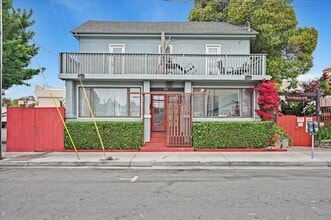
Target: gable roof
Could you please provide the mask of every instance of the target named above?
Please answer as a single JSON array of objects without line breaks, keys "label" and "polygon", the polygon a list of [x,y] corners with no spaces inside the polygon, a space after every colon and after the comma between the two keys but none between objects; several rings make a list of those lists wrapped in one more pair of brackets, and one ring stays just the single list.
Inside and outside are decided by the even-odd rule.
[{"label": "gable roof", "polygon": [[259,33],[253,30],[249,30],[243,26],[234,25],[229,23],[223,22],[126,22],[104,21],[89,20],[71,31],[74,35],[85,34],[159,34],[163,31],[167,34],[177,34],[182,35],[187,34],[198,35],[196,34],[205,35],[247,35],[251,35],[255,36]]}]

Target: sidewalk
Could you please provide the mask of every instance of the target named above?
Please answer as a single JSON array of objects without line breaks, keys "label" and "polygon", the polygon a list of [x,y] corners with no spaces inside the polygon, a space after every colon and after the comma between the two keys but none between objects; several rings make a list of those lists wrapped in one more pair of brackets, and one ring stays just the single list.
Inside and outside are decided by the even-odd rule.
[{"label": "sidewalk", "polygon": [[[14,166],[65,167],[73,167],[77,166],[98,167],[129,168],[131,167],[150,168],[169,167],[183,168],[188,167],[192,168],[233,167],[304,167],[331,167],[331,148],[325,149],[315,148],[315,152],[314,159],[311,158],[311,148],[306,148],[292,147],[286,152],[105,152],[79,152],[79,161],[75,152],[3,152],[2,155],[4,159],[0,161],[0,167]],[[104,159],[106,153],[106,158],[112,156],[113,160]]]}]

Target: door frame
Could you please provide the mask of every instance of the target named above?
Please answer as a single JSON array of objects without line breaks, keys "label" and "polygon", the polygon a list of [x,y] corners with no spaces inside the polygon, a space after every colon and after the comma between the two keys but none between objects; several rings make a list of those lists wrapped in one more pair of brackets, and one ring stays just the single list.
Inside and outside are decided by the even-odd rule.
[{"label": "door frame", "polygon": [[[151,131],[164,131],[164,133],[167,129],[167,116],[166,118],[167,112],[167,95],[165,94],[152,94],[151,97]],[[159,97],[157,96],[161,97],[159,96],[163,97],[163,121],[163,125],[161,126],[154,126],[155,113],[154,108],[154,101],[162,101],[162,100],[155,100],[154,97]]]}]

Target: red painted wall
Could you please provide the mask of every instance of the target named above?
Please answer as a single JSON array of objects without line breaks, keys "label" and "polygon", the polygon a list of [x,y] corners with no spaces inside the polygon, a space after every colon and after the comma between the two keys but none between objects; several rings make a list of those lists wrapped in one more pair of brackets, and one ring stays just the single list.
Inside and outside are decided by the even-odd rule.
[{"label": "red painted wall", "polygon": [[[23,152],[44,151],[64,151],[64,127],[56,108],[7,108],[7,151]],[[59,108],[61,114],[64,119],[64,108]]]},{"label": "red painted wall", "polygon": [[[312,138],[310,134],[306,132],[306,126],[307,118],[312,118],[314,122],[316,118],[315,116],[306,117],[302,117],[293,115],[284,115],[277,118],[277,124],[285,130],[287,134],[291,137],[292,141],[292,146],[304,146],[311,147],[311,144]],[[304,119],[303,126],[300,126],[299,121],[298,123],[298,118],[302,118]]]}]

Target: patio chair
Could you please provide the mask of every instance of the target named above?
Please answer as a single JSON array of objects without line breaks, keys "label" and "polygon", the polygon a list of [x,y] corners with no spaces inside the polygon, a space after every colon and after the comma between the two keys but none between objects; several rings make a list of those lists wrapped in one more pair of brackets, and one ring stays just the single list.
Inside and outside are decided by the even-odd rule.
[{"label": "patio chair", "polygon": [[217,66],[219,70],[221,76],[222,75],[226,75],[233,74],[234,72],[234,71],[233,67],[224,67],[223,64],[222,60],[218,60],[220,61],[217,61]]}]

